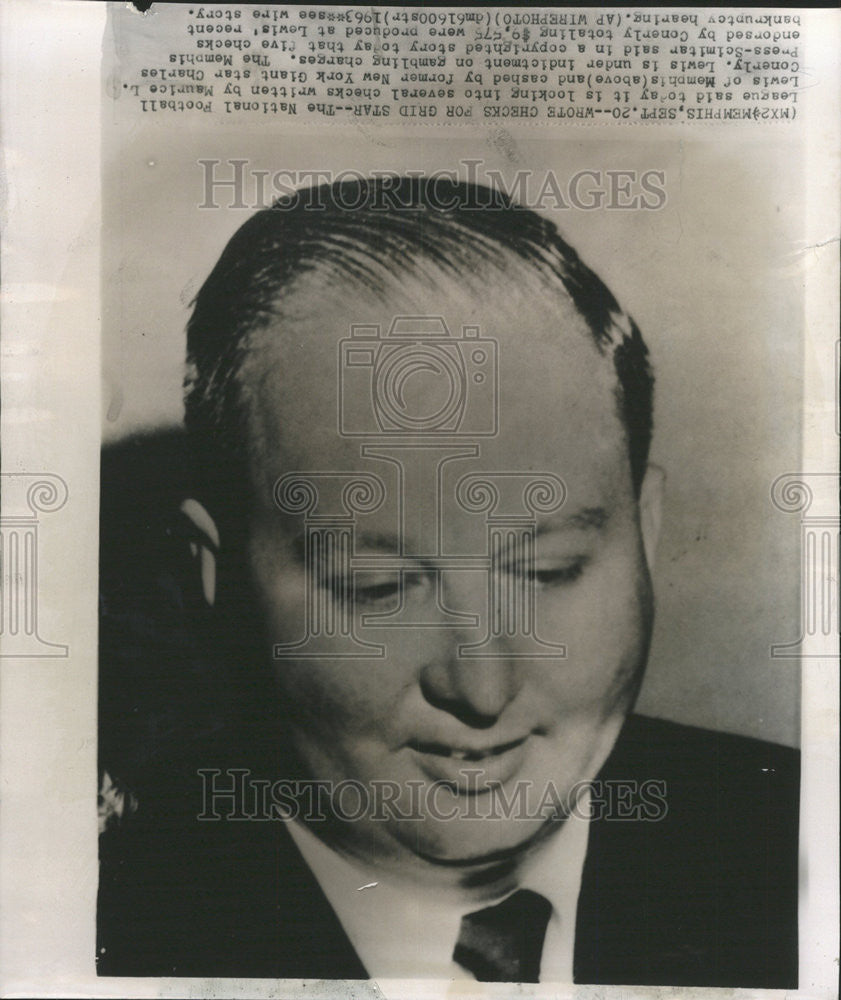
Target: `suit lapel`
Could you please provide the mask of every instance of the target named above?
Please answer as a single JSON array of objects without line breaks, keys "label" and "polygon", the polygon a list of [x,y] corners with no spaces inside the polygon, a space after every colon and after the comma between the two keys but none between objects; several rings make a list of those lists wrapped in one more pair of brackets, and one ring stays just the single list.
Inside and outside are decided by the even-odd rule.
[{"label": "suit lapel", "polygon": [[617,790],[638,789],[644,781],[659,778],[663,747],[653,747],[644,719],[630,717],[594,785],[599,807],[590,822],[589,840],[577,910],[574,974],[575,982],[626,984],[675,982],[676,970],[703,969],[705,945],[685,923],[685,902],[693,884],[691,859],[687,864],[681,853],[684,837],[671,828],[669,815],[661,822],[622,821],[615,818]]},{"label": "suit lapel", "polygon": [[[254,966],[265,970],[262,974],[271,977],[304,978],[369,979],[368,975],[316,879],[302,858],[283,824],[272,823],[267,833],[275,838],[274,851],[254,853],[256,858],[271,856],[271,866],[263,872],[256,872],[249,885],[262,885],[264,890],[255,904],[250,921],[255,945],[250,969]],[[251,976],[261,974],[249,970]]]}]

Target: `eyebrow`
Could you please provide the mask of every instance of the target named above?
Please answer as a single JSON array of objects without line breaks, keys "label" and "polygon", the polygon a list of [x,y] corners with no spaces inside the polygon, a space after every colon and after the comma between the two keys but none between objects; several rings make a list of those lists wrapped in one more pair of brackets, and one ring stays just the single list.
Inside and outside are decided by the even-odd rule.
[{"label": "eyebrow", "polygon": [[537,531],[538,535],[560,530],[603,530],[609,519],[609,515],[604,507],[598,506],[582,508],[571,515],[566,515],[561,518],[552,518],[538,525]]},{"label": "eyebrow", "polygon": [[[558,531],[572,530],[579,531],[600,531],[605,527],[609,519],[607,511],[601,506],[583,507],[572,514],[559,518],[552,518],[538,525],[535,533],[539,536]],[[367,549],[385,552],[392,554],[400,551],[400,538],[396,533],[362,532],[356,538],[356,550]]]},{"label": "eyebrow", "polygon": [[400,551],[401,548],[399,535],[394,533],[382,533],[362,532],[356,538],[356,545],[357,549],[369,549],[386,552],[392,554]]}]

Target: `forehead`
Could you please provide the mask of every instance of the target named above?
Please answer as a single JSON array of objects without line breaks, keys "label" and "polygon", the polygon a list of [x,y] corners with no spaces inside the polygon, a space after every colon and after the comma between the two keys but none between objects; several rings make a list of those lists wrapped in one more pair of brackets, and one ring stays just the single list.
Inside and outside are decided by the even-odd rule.
[{"label": "forehead", "polygon": [[[341,393],[353,394],[361,430],[377,428],[373,417],[364,425],[364,411],[374,405],[375,358],[397,341],[388,331],[403,331],[399,341],[404,354],[432,358],[443,350],[462,366],[470,411],[461,428],[461,442],[473,440],[478,446],[477,468],[498,471],[553,471],[584,501],[624,487],[628,476],[627,445],[616,402],[616,377],[611,359],[600,354],[585,322],[562,287],[497,273],[434,280],[409,276],[383,294],[322,284],[313,274],[299,283],[283,305],[282,314],[255,340],[243,376],[251,388],[252,477],[259,493],[269,497],[276,478],[290,471],[347,472],[361,470],[360,444],[379,438],[342,434]],[[441,375],[422,363],[404,369],[398,389],[411,409],[413,391],[443,405]],[[481,425],[491,405],[496,411],[495,433],[470,437],[472,419]],[[346,362],[360,329],[367,353],[350,374]],[[481,341],[482,356],[489,359],[477,372],[473,359],[473,341]],[[413,326],[432,331],[435,344],[412,335]],[[440,319],[450,337],[434,333]],[[490,395],[485,375],[498,379]],[[484,380],[479,386],[471,380],[478,374]]]}]

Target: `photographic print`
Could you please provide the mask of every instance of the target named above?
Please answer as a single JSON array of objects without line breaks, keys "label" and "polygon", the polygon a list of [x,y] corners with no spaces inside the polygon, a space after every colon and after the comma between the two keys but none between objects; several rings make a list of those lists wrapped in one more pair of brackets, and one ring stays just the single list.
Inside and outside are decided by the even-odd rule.
[{"label": "photographic print", "polygon": [[[837,824],[835,789],[824,788],[836,718],[814,715],[832,688],[837,647],[837,350],[831,321],[838,291],[816,284],[821,215],[837,224],[837,185],[819,173],[835,147],[815,152],[823,87],[819,26],[839,26],[830,12],[723,8],[424,7],[305,5],[107,4],[102,26],[99,279],[101,413],[97,489],[84,488],[94,523],[95,639],[87,659],[97,789],[96,886],[88,879],[87,975],[98,995],[215,995],[217,979],[246,995],[482,995],[506,982],[530,995],[661,988],[821,991],[837,908],[824,831]],[[76,485],[57,465],[53,476],[4,468],[3,497],[22,505],[14,525],[4,517],[4,583],[19,617],[7,616],[3,655],[73,659],[76,647],[20,588]]]}]

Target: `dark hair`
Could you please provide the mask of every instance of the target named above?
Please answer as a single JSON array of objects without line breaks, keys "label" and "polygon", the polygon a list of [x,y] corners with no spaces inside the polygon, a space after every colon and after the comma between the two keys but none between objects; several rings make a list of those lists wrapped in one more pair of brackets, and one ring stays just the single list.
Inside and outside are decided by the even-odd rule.
[{"label": "dark hair", "polygon": [[432,185],[420,177],[388,177],[349,180],[298,191],[252,216],[231,239],[196,298],[187,330],[187,374],[185,380],[185,423],[194,445],[201,485],[222,518],[246,478],[249,442],[247,384],[242,372],[253,335],[271,324],[293,283],[308,272],[382,295],[397,277],[433,269],[462,278],[488,265],[503,270],[513,259],[525,264],[548,285],[563,288],[587,324],[599,353],[612,358],[617,380],[617,401],[628,444],[632,479],[638,492],[645,471],[651,437],[653,378],[640,331],[595,273],[586,266],[549,221],[517,205],[497,190],[436,177]]}]

